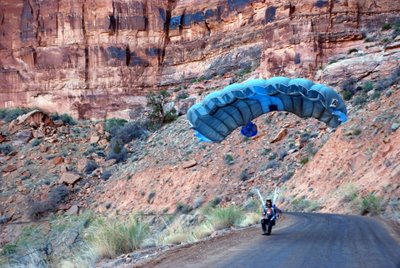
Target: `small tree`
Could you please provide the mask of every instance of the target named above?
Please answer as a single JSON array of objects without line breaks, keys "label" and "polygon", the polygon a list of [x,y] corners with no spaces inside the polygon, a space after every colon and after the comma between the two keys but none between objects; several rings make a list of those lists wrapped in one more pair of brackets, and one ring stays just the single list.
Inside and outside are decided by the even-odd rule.
[{"label": "small tree", "polygon": [[147,94],[146,98],[147,100],[147,107],[150,108],[149,116],[150,120],[160,123],[166,123],[174,121],[176,118],[176,110],[171,108],[168,112],[164,109],[165,105],[171,101],[170,97],[171,97],[170,93],[169,93],[165,90],[163,90],[158,93],[150,92],[152,93]]}]

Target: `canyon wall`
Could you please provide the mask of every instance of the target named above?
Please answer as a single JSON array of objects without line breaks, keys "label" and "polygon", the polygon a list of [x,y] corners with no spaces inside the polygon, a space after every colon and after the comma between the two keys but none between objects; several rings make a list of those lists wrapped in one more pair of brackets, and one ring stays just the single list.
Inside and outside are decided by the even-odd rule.
[{"label": "canyon wall", "polygon": [[101,118],[113,116],[127,117],[130,111],[144,102],[146,92],[188,85],[195,80],[216,79],[228,74],[254,71],[262,78],[278,75],[297,76],[320,80],[325,80],[318,72],[329,60],[342,53],[347,54],[349,50],[364,42],[369,33],[381,30],[383,25],[398,20],[400,13],[400,0],[308,0],[304,1],[296,0],[279,1],[267,0],[206,0],[202,1],[184,0],[64,0],[1,0],[0,5],[0,107],[35,106],[51,112],[69,113],[78,118]]}]

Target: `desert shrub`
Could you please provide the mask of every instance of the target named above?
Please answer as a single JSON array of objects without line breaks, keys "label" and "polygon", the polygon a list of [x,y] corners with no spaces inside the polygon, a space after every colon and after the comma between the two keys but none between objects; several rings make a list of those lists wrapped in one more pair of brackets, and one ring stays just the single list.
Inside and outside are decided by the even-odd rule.
[{"label": "desert shrub", "polygon": [[249,174],[247,169],[245,169],[240,173],[239,177],[241,181],[245,181],[249,178]]},{"label": "desert shrub", "polygon": [[103,180],[108,180],[112,175],[112,171],[110,170],[106,170],[101,174],[100,178]]},{"label": "desert shrub", "polygon": [[116,130],[116,132],[114,136],[115,137],[120,140],[125,144],[135,139],[140,139],[146,137],[148,132],[146,128],[142,123],[138,122],[130,122],[125,124]]},{"label": "desert shrub", "polygon": [[270,161],[266,164],[261,167],[261,170],[276,169],[280,167],[281,165],[281,163],[275,160],[271,160],[273,161]]},{"label": "desert shrub", "polygon": [[283,161],[286,156],[287,156],[288,152],[286,149],[282,149],[280,150],[279,150],[277,154],[278,154],[278,156],[279,160]]},{"label": "desert shrub", "polygon": [[356,85],[357,81],[353,78],[348,78],[350,79],[345,80],[342,85],[342,89],[345,91],[348,91],[353,93],[353,95],[356,90]]},{"label": "desert shrub", "polygon": [[366,96],[362,94],[363,95],[360,95],[356,96],[353,100],[353,104],[356,105],[357,105],[361,106],[367,102],[367,98]]},{"label": "desert shrub", "polygon": [[3,155],[7,155],[14,151],[13,147],[9,144],[5,143],[1,144],[0,145],[0,153],[5,154]]},{"label": "desert shrub", "polygon": [[215,197],[214,199],[209,202],[201,208],[201,213],[204,215],[210,214],[209,213],[212,209],[217,207],[220,202],[222,201],[220,197]]},{"label": "desert shrub", "polygon": [[229,165],[233,165],[234,163],[234,159],[232,155],[230,154],[226,154],[225,156],[224,154],[224,159],[225,163]]},{"label": "desert shrub", "polygon": [[381,213],[382,207],[382,202],[381,198],[378,197],[374,194],[372,193],[362,199],[361,202],[361,214],[363,215],[367,214],[374,215],[378,215]]},{"label": "desert shrub", "polygon": [[231,206],[223,208],[216,208],[212,209],[208,215],[207,215],[211,225],[212,225],[215,230],[221,230],[219,229],[227,228],[240,224],[243,218],[243,211],[237,207],[232,205]]},{"label": "desert shrub", "polygon": [[202,205],[204,201],[202,197],[196,197],[194,201],[193,208],[196,209],[202,206]]},{"label": "desert shrub", "polygon": [[387,89],[392,85],[400,83],[400,67],[397,67],[390,75],[383,78],[376,82],[376,89],[380,91],[382,91]]},{"label": "desert shrub", "polygon": [[285,182],[291,179],[294,174],[295,173],[291,171],[286,173],[281,177],[281,181],[284,182]]},{"label": "desert shrub", "polygon": [[304,149],[306,153],[312,156],[313,156],[318,152],[318,148],[314,147],[314,144],[312,143],[308,143],[305,147]]},{"label": "desert shrub", "polygon": [[98,150],[98,144],[90,144],[88,148],[82,153],[86,156],[88,156],[94,153]]},{"label": "desert shrub", "polygon": [[341,201],[345,202],[343,203],[348,203],[352,202],[357,198],[358,194],[358,190],[356,186],[353,184],[349,183],[344,185],[337,190],[337,194]]},{"label": "desert shrub", "polygon": [[267,155],[273,150],[271,148],[263,148],[260,153],[262,155],[268,156]]},{"label": "desert shrub", "polygon": [[254,211],[252,212],[256,211],[259,206],[259,202],[255,201],[257,200],[251,199],[247,199],[243,205],[243,210],[248,211]]},{"label": "desert shrub", "polygon": [[351,54],[355,52],[358,52],[358,49],[356,48],[351,48],[350,50],[349,48],[348,54]]},{"label": "desert shrub", "polygon": [[127,123],[127,120],[123,119],[116,118],[112,118],[104,121],[104,130],[109,133],[112,137],[116,136],[118,130],[122,127]]},{"label": "desert shrub", "polygon": [[157,194],[153,191],[152,191],[148,194],[147,201],[148,203],[152,203],[156,195]]},{"label": "desert shrub", "polygon": [[374,86],[372,82],[370,81],[366,81],[363,85],[362,87],[363,91],[367,92],[373,90],[374,88]]},{"label": "desert shrub", "polygon": [[57,121],[55,120],[60,120],[65,124],[72,125],[76,125],[76,121],[69,115],[65,113],[60,115],[57,113],[55,113],[50,116],[52,120]]},{"label": "desert shrub", "polygon": [[190,205],[182,203],[183,202],[178,202],[176,206],[176,213],[181,213],[186,214],[193,210],[193,209]]},{"label": "desert shrub", "polygon": [[386,23],[382,26],[381,30],[382,28],[382,31],[384,31],[392,29],[392,25],[390,23]]},{"label": "desert shrub", "polygon": [[116,163],[122,162],[126,160],[128,156],[128,152],[123,143],[120,141],[116,139],[112,139],[110,143],[109,150],[106,158],[107,160],[114,159],[118,162]]},{"label": "desert shrub", "polygon": [[31,111],[32,111],[32,109],[26,108],[15,108],[13,109],[0,109],[0,119],[1,119],[7,122],[10,122],[14,120],[21,115],[25,114]]},{"label": "desert shrub", "polygon": [[93,160],[88,160],[86,164],[84,170],[86,174],[90,174],[99,167],[97,163]]},{"label": "desert shrub", "polygon": [[45,214],[49,212],[54,212],[60,203],[62,203],[69,194],[69,192],[68,187],[63,184],[57,186],[52,189],[51,190],[48,195],[48,199],[44,201],[34,201],[30,202],[30,206],[28,210],[28,216],[32,219],[38,219]]},{"label": "desert shrub", "polygon": [[304,165],[309,162],[309,158],[307,157],[302,157],[304,158],[301,158],[300,162],[303,166]]},{"label": "desert shrub", "polygon": [[40,139],[34,138],[36,139],[32,139],[31,144],[32,147],[36,147],[36,146],[40,145],[41,141]]},{"label": "desert shrub", "polygon": [[242,227],[250,226],[256,224],[260,222],[260,215],[256,213],[252,212],[250,213],[246,213],[244,218],[240,224],[238,224]]},{"label": "desert shrub", "polygon": [[361,134],[362,132],[362,130],[358,128],[357,128],[353,130],[352,133],[353,135],[357,136]]},{"label": "desert shrub", "polygon": [[379,99],[381,95],[380,92],[376,91],[374,92],[373,93],[370,97],[371,100]]},{"label": "desert shrub", "polygon": [[316,210],[320,207],[318,203],[314,202],[311,201],[303,197],[303,198],[294,199],[291,204],[292,209],[293,211],[304,212],[311,212]]},{"label": "desert shrub", "polygon": [[167,110],[166,111],[165,106],[171,101],[170,97],[171,97],[170,93],[164,90],[161,91],[157,93],[152,92],[148,94],[147,93],[146,99],[147,103],[146,104],[149,109],[149,113],[148,116],[151,121],[158,122],[162,124],[164,123],[168,123],[173,121],[177,118],[177,114],[175,109],[174,108]]},{"label": "desert shrub", "polygon": [[182,91],[178,93],[176,97],[178,99],[185,99],[189,97],[189,95],[186,91]]},{"label": "desert shrub", "polygon": [[91,247],[101,257],[112,258],[125,253],[129,253],[139,248],[143,241],[148,237],[150,230],[148,225],[138,218],[130,218],[128,221],[102,220],[97,221],[93,226],[91,232],[92,234],[89,239]]},{"label": "desert shrub", "polygon": [[341,93],[344,100],[350,100],[353,96],[355,94],[350,91],[342,91]]},{"label": "desert shrub", "polygon": [[192,233],[194,240],[199,240],[204,238],[210,235],[214,232],[214,230],[212,226],[209,222],[205,222],[200,225],[195,227]]}]

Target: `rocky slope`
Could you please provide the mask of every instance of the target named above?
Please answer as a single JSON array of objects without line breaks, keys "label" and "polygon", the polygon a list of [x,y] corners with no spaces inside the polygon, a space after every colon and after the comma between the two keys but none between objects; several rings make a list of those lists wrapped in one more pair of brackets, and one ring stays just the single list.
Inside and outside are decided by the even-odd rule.
[{"label": "rocky slope", "polygon": [[[222,76],[230,72],[245,72],[256,70],[262,78],[277,75],[300,76],[335,84],[334,78],[352,75],[353,70],[343,69],[338,76],[332,76],[331,72],[319,74],[318,69],[356,47],[361,54],[365,52],[363,42],[367,39],[372,41],[370,34],[379,31],[385,23],[392,23],[399,17],[400,5],[398,0],[368,1],[352,0],[348,1],[318,0],[297,1],[233,0],[186,1],[162,0],[113,0],[47,1],[27,0],[21,1],[3,0],[0,6],[0,107],[15,107],[19,106],[38,107],[51,112],[67,112],[78,118],[130,117],[130,113],[143,103],[144,92],[189,85],[195,80]],[[386,53],[370,50],[370,65],[365,67],[361,58],[358,65],[363,67],[356,77],[378,76],[385,75],[387,68],[378,64],[386,56],[392,64],[398,64],[398,44]]]}]

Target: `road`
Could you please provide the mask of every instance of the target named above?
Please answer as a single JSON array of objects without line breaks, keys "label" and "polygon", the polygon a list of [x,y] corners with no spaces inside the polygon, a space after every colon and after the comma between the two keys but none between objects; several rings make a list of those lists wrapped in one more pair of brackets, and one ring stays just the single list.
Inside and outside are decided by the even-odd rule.
[{"label": "road", "polygon": [[277,224],[274,228],[271,236],[263,236],[260,229],[254,228],[239,232],[220,238],[214,239],[171,251],[144,265],[143,267],[230,267],[272,267],[276,268],[283,267],[287,268],[296,267],[318,268],[325,267],[364,267],[400,268],[400,245],[388,232],[379,221],[369,217],[336,215],[328,214],[301,214],[293,213],[286,216],[285,220]]}]

